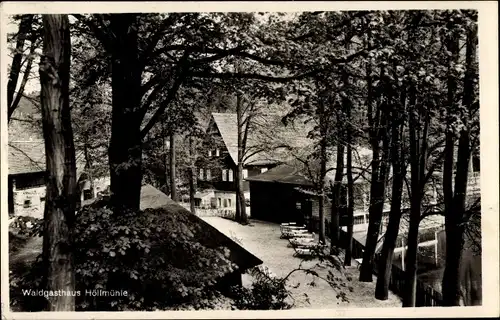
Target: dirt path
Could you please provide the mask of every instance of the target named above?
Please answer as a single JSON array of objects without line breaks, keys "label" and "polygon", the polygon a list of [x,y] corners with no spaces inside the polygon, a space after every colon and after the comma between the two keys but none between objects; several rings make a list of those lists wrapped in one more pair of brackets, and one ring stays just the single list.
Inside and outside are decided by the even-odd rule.
[{"label": "dirt path", "polygon": [[[279,277],[283,277],[299,266],[301,260],[293,256],[294,250],[288,246],[288,241],[280,238],[280,230],[277,224],[253,220],[249,226],[243,226],[227,219],[215,217],[203,217],[203,219],[230,237],[240,242],[243,247],[264,261],[264,265]],[[336,297],[337,293],[325,282],[320,279],[316,279],[313,286],[309,285],[315,278],[310,275],[306,275],[302,272],[294,273],[290,278],[289,288],[295,300],[295,307],[316,309],[323,308],[381,307],[401,307],[400,299],[391,292],[388,301],[379,301],[374,298],[375,278],[373,283],[362,283],[357,281],[358,271],[356,267],[350,267],[345,271],[354,279],[347,284],[353,287],[353,292],[346,291],[349,303],[341,302]],[[320,275],[326,276],[329,270],[316,269]],[[309,262],[302,265],[307,268],[314,266],[317,262]],[[337,271],[336,276],[342,276]]]}]

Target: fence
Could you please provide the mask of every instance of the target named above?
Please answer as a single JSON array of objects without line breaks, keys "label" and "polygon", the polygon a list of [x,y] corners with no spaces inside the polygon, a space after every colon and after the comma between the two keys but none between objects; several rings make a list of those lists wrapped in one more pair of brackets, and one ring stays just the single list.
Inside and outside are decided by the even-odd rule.
[{"label": "fence", "polygon": [[[416,307],[423,307],[442,306],[442,297],[441,293],[435,290],[430,286],[420,280],[417,279],[416,290]],[[392,264],[389,289],[398,296],[402,298],[405,291],[405,273],[398,265]],[[364,249],[364,246],[359,242],[353,238],[352,241],[352,258],[355,259],[362,258]],[[378,267],[380,259],[380,254],[376,253],[374,259],[373,274],[377,275]],[[341,230],[340,237],[341,245],[346,249],[347,241],[347,233]]]},{"label": "fence", "polygon": [[[200,217],[219,217],[233,219],[235,218],[235,209],[233,208],[210,208],[196,207],[196,215]],[[190,210],[190,206],[189,203],[181,203],[179,204],[188,210]]]}]

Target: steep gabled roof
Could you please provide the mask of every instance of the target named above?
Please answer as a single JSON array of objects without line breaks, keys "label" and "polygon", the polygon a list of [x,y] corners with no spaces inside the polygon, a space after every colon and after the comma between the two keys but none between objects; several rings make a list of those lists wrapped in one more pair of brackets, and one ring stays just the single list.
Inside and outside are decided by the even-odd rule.
[{"label": "steep gabled roof", "polygon": [[[244,162],[245,165],[262,165],[272,163],[281,163],[291,159],[287,148],[299,148],[307,146],[312,142],[307,136],[310,129],[308,126],[301,123],[296,123],[285,126],[281,121],[282,115],[275,113],[271,113],[267,115],[259,115],[254,118],[248,134],[246,152]],[[212,113],[212,122],[217,128],[232,160],[237,164],[238,156],[238,136],[237,115],[234,113]]]},{"label": "steep gabled roof", "polygon": [[[30,141],[10,141],[8,147],[8,175],[42,172],[46,171],[46,166],[45,147],[44,140],[34,140]],[[85,166],[83,157],[83,153],[78,153],[76,156],[76,161],[77,177],[83,170]]]},{"label": "steep gabled roof", "polygon": [[[303,186],[313,186],[313,183],[311,179],[312,176],[319,176],[319,165],[316,161],[306,166],[303,161],[296,159],[292,159],[286,163],[278,165],[278,166],[258,175],[246,178],[247,181],[274,182],[292,184]],[[360,179],[356,180],[357,183],[364,181],[362,173],[364,169],[368,169],[371,162],[371,150],[364,147],[359,147],[357,152],[353,154],[353,176],[361,175]],[[335,178],[336,154],[333,152],[327,163],[327,168],[331,168],[326,175],[327,181],[333,181]],[[344,182],[347,182],[345,165],[344,167]],[[301,151],[306,152],[308,148],[306,148]]]},{"label": "steep gabled roof", "polygon": [[34,141],[17,141],[9,142],[8,151],[8,174],[16,174],[40,172],[45,171],[45,146],[43,140],[36,140]]}]

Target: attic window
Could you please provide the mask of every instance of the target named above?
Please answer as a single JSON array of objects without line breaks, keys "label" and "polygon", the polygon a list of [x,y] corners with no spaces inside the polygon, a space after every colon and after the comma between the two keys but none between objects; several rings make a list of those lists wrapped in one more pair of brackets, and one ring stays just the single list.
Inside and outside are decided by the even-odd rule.
[{"label": "attic window", "polygon": [[212,155],[212,150],[208,150],[208,156],[211,157]]},{"label": "attic window", "polygon": [[227,181],[227,169],[223,169],[222,172],[222,181]]},{"label": "attic window", "polygon": [[263,173],[267,171],[269,169],[267,168],[261,168],[261,173]]},{"label": "attic window", "polygon": [[25,200],[23,206],[24,208],[28,208],[31,207],[31,200]]},{"label": "attic window", "polygon": [[219,148],[217,148],[215,154],[217,157],[220,156],[220,152]]},{"label": "attic window", "polygon": [[233,180],[233,170],[229,169],[228,172],[228,181],[232,182]]}]

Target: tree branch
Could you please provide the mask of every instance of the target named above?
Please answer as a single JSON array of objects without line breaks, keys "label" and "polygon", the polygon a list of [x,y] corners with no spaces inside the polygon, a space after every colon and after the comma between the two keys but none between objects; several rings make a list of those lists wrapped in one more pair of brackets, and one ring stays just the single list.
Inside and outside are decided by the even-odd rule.
[{"label": "tree branch", "polygon": [[[187,50],[180,62],[176,77],[172,86],[169,90],[166,98],[156,111],[149,121],[141,131],[141,138],[144,138],[146,135],[156,123],[164,112],[169,104],[171,103],[184,80],[186,75],[187,71],[185,70],[186,66],[185,67],[189,54]],[[148,105],[145,105],[143,110],[147,110]]]}]

